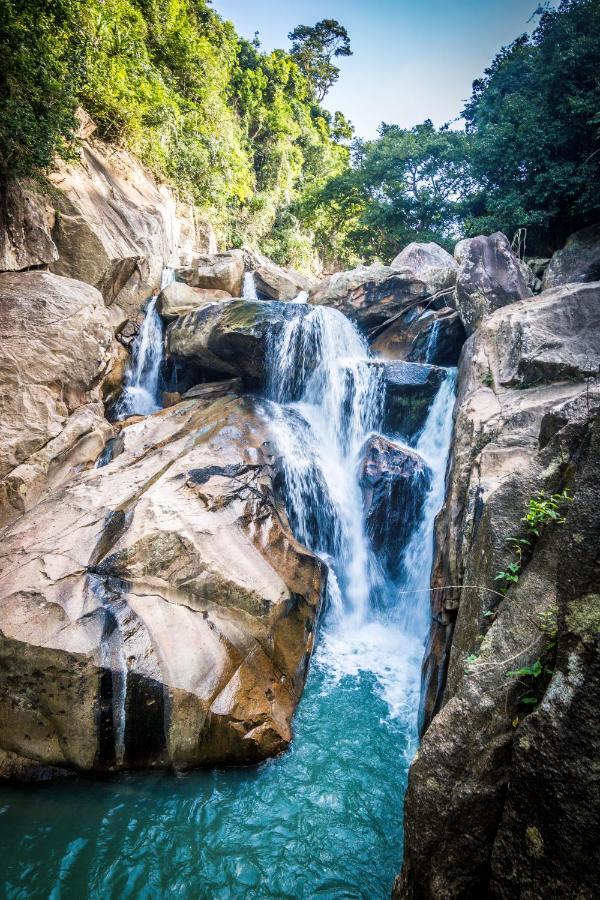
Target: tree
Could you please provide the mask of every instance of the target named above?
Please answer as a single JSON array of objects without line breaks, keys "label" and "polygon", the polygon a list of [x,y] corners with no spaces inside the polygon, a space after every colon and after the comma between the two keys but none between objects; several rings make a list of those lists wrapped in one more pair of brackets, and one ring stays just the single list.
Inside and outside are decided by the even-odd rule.
[{"label": "tree", "polygon": [[339,77],[339,69],[333,62],[334,58],[352,55],[349,36],[344,26],[334,19],[325,19],[312,26],[300,25],[287,35],[292,44],[291,55],[312,85],[315,99],[319,104]]},{"label": "tree", "polygon": [[464,110],[467,131],[473,136],[473,174],[484,188],[466,220],[467,233],[488,232],[499,229],[511,236],[520,226],[528,229],[527,247],[532,252],[549,253],[561,245],[568,234],[600,218],[600,82],[600,0],[563,0],[557,9],[542,8],[538,26],[531,37],[524,35],[502,50],[473,86],[473,93]]}]

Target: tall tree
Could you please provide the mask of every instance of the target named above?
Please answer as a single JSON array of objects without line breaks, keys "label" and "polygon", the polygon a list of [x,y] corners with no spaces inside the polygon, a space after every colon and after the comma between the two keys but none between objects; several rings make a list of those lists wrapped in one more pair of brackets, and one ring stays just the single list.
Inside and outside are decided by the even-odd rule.
[{"label": "tall tree", "polygon": [[339,77],[339,68],[332,62],[335,58],[352,55],[349,37],[345,27],[334,19],[325,19],[312,26],[300,25],[287,35],[292,44],[291,54],[313,87],[316,102],[321,102]]}]

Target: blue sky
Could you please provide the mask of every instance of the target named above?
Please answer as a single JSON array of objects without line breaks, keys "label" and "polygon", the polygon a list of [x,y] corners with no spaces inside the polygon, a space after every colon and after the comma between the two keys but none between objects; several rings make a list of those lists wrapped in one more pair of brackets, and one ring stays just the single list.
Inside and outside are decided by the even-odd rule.
[{"label": "blue sky", "polygon": [[479,76],[500,48],[531,27],[527,22],[540,0],[369,0],[305,0],[301,4],[282,0],[213,0],[213,8],[224,17],[233,21],[239,33],[250,39],[258,29],[263,48],[288,47],[287,34],[298,24],[313,24],[323,18],[336,18],[347,27],[354,52],[354,56],[339,61],[341,72],[340,79],[323,104],[331,110],[340,109],[352,120],[359,136],[373,137],[380,122],[385,121],[408,127],[429,117],[437,126],[456,117],[470,92],[472,81]]}]

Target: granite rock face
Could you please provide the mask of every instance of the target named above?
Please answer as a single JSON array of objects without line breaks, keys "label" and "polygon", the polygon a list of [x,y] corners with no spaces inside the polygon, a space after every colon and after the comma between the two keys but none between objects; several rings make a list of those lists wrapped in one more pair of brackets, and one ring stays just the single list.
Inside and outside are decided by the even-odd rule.
[{"label": "granite rock face", "polygon": [[101,396],[102,383],[109,374],[116,356],[108,313],[98,290],[84,283],[43,272],[0,273],[0,341],[2,345],[0,370],[0,524],[28,509],[49,482],[60,482],[74,467],[90,465],[101,450],[112,429],[104,418]]},{"label": "granite rock face", "polygon": [[189,286],[214,291],[225,291],[233,297],[241,297],[244,272],[244,256],[242,250],[233,250],[222,253],[202,256],[197,256],[192,266],[176,270],[176,275],[179,281],[184,282]]},{"label": "granite rock face", "polygon": [[173,282],[160,292],[156,308],[162,318],[171,321],[190,312],[196,311],[204,306],[223,300],[232,299],[231,294],[224,290],[200,288],[194,288],[183,282]]},{"label": "granite rock face", "polygon": [[392,268],[403,270],[408,269],[425,282],[427,286],[428,293],[432,294],[452,288],[455,284],[458,269],[458,265],[454,258],[443,248],[434,242],[425,243],[419,242],[412,242],[405,247],[394,259],[391,264]]},{"label": "granite rock face", "polygon": [[[452,457],[445,505],[436,524],[436,550],[432,583],[432,622],[423,671],[422,744],[411,768],[405,811],[405,858],[394,896],[406,898],[546,897],[561,883],[569,895],[591,897],[598,882],[598,867],[583,862],[584,849],[598,839],[597,819],[587,814],[588,836],[581,842],[582,790],[593,796],[598,784],[588,760],[593,751],[588,719],[574,708],[598,690],[597,629],[594,583],[598,584],[598,563],[595,545],[598,475],[592,464],[597,439],[600,392],[595,379],[600,368],[600,321],[597,316],[600,284],[571,285],[507,306],[486,317],[462,350]],[[504,594],[495,576],[516,558],[510,537],[527,537],[522,519],[533,496],[558,492],[567,487],[575,499],[565,508],[566,523],[547,527],[527,552],[518,582]],[[539,682],[508,675],[541,659],[547,669]],[[542,702],[534,713],[522,700],[534,688]],[[558,654],[553,664],[550,633],[557,627]],[[575,787],[575,768],[581,771],[583,785]],[[581,769],[572,761],[581,749]],[[564,784],[552,772],[566,771]]]},{"label": "granite rock face", "polygon": [[505,235],[498,232],[488,237],[481,236],[461,241],[455,247],[455,258],[459,265],[456,283],[456,307],[468,334],[472,334],[485,317],[500,308],[531,296],[532,293],[523,274],[519,261],[513,252]]},{"label": "granite rock face", "polygon": [[545,290],[571,283],[592,282],[600,280],[600,225],[594,225],[577,232],[569,237],[564,247],[553,255],[543,274],[542,286]]},{"label": "granite rock face", "polygon": [[131,768],[255,763],[284,749],[291,739],[291,718],[303,686],[321,602],[324,573],[322,563],[294,541],[273,491],[273,458],[265,419],[256,403],[228,396],[214,402],[191,400],[123,428],[120,452],[105,466],[88,471],[50,495],[3,532],[0,559],[0,747],[13,765],[95,772]]}]

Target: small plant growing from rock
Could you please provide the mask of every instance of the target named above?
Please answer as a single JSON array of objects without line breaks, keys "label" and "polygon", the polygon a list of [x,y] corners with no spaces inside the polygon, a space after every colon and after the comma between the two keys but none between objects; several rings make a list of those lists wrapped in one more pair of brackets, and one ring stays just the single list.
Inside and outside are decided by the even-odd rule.
[{"label": "small plant growing from rock", "polygon": [[558,631],[556,611],[552,609],[539,616],[538,626],[546,638],[540,657],[530,664],[515,670],[511,670],[506,673],[506,677],[519,679],[525,688],[525,692],[518,698],[518,702],[525,706],[534,707],[539,703],[554,672],[554,663],[556,652],[557,635]]},{"label": "small plant growing from rock", "polygon": [[534,497],[529,500],[527,513],[522,520],[526,525],[528,533],[528,538],[511,537],[507,540],[512,544],[516,559],[507,565],[505,569],[497,573],[495,580],[501,583],[504,594],[512,584],[518,583],[523,564],[530,558],[535,541],[540,537],[542,529],[551,524],[564,524],[565,518],[561,511],[565,504],[572,499],[566,489],[547,498],[542,492],[538,492]]}]

